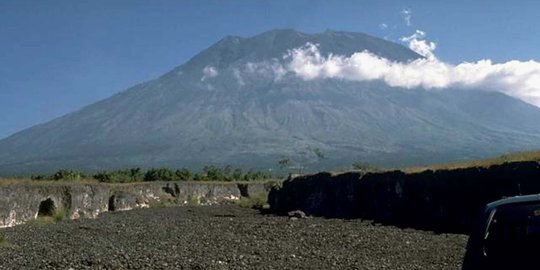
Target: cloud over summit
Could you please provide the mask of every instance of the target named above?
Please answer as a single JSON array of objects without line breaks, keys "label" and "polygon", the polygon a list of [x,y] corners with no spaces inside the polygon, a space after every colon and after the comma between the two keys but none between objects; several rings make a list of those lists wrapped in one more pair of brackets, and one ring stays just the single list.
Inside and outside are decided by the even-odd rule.
[{"label": "cloud over summit", "polygon": [[408,44],[409,48],[425,57],[405,63],[392,61],[367,51],[357,52],[350,56],[334,55],[322,56],[317,45],[308,43],[304,46],[291,50],[286,57],[289,61],[286,65],[286,70],[305,80],[311,80],[321,78],[328,78],[358,81],[383,80],[390,86],[408,88],[440,89],[449,88],[473,89],[501,92],[520,99],[540,107],[540,63],[532,60],[528,61],[510,61],[503,63],[493,63],[490,59],[485,59],[474,62],[464,62],[456,65],[440,61],[435,55],[436,44],[425,40],[425,33],[418,29],[413,35],[400,39]]},{"label": "cloud over summit", "polygon": [[430,42],[425,39],[426,33],[420,30],[416,30],[415,33],[410,36],[400,38],[400,41],[408,43],[409,48],[419,54],[429,59],[436,59],[434,52],[436,48],[436,44],[434,42]]}]

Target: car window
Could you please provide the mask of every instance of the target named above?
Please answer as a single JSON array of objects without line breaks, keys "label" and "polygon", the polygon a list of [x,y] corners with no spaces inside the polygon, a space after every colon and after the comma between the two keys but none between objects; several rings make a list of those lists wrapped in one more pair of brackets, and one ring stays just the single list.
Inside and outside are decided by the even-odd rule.
[{"label": "car window", "polygon": [[512,262],[513,266],[517,263],[526,265],[530,265],[534,264],[535,256],[539,255],[540,247],[540,205],[519,205],[521,206],[500,207],[494,215],[487,227],[484,243],[484,253],[488,260],[498,265]]}]

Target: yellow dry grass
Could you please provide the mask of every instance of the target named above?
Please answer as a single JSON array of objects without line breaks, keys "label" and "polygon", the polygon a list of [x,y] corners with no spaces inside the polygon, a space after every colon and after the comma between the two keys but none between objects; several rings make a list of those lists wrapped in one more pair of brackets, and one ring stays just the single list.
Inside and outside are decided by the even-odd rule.
[{"label": "yellow dry grass", "polygon": [[414,173],[429,170],[444,170],[465,168],[472,167],[489,167],[489,166],[502,164],[508,162],[531,161],[540,161],[540,150],[537,151],[519,152],[497,156],[492,158],[477,160],[460,162],[448,163],[436,164],[424,166],[419,166],[403,168],[401,170],[407,173]]},{"label": "yellow dry grass", "polygon": [[97,180],[93,179],[83,179],[70,181],[66,181],[60,180],[61,181],[45,180],[34,180],[27,178],[0,178],[0,185],[61,185],[78,184],[76,185],[85,184],[92,184],[99,183]]}]

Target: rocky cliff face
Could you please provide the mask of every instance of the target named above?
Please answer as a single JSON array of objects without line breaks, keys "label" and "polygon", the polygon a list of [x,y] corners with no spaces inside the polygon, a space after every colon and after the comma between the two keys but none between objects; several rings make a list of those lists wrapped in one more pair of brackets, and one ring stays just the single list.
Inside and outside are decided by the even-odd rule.
[{"label": "rocky cliff face", "polygon": [[187,204],[199,204],[203,205],[218,204],[238,200],[239,198],[268,193],[266,183],[205,183],[183,182],[160,182],[110,185],[106,184],[54,183],[35,183],[21,182],[23,183],[0,184],[0,227],[8,227],[20,224],[35,218],[39,215],[47,215],[55,209],[65,211],[67,217],[72,219],[83,218],[95,218],[101,213],[108,211],[117,211],[148,207],[153,203],[169,202],[180,205]]},{"label": "rocky cliff face", "polygon": [[520,195],[540,193],[540,162],[515,162],[483,168],[472,168],[449,170],[428,171],[408,174],[398,171],[365,174],[359,173],[349,173],[333,176],[329,172],[295,178],[284,182],[281,189],[273,189],[268,196],[272,210],[276,213],[285,213],[289,211],[299,209],[311,215],[328,217],[373,219],[378,222],[402,226],[446,232],[466,232],[487,203],[506,197]]}]

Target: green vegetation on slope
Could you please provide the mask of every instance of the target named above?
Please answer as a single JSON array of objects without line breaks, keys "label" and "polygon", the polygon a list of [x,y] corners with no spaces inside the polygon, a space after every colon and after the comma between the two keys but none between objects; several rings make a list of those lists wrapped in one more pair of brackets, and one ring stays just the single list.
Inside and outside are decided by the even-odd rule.
[{"label": "green vegetation on slope", "polygon": [[63,169],[51,175],[33,175],[30,179],[44,181],[79,181],[83,180],[94,179],[100,182],[109,183],[122,183],[160,181],[257,181],[275,178],[274,176],[263,172],[250,170],[245,172],[241,169],[228,166],[222,168],[214,166],[205,166],[202,171],[194,172],[186,168],[177,169],[163,168],[154,168],[144,171],[140,168],[136,168],[108,171],[102,171],[90,176],[78,171]]},{"label": "green vegetation on slope", "polygon": [[[258,181],[272,179],[283,178],[282,177],[259,171],[252,170],[244,171],[239,168],[234,168],[230,166],[226,166],[222,168],[215,166],[206,166],[200,171],[195,171],[185,168],[176,169],[164,168],[153,168],[145,171],[140,168],[136,168],[106,171],[102,171],[95,174],[86,174],[80,171],[65,169],[60,170],[53,174],[47,175],[43,174],[30,176],[32,180],[43,181],[66,181],[87,182],[97,181],[105,183],[126,183],[158,181],[217,181],[222,182],[245,181]],[[443,170],[464,168],[471,167],[487,167],[500,164],[507,162],[532,161],[540,161],[540,150],[535,151],[519,152],[501,155],[492,158],[460,162],[435,164],[423,166],[397,168],[407,173],[413,173],[428,170]],[[362,161],[358,161],[352,164],[353,170],[368,172],[382,172],[394,169],[377,167],[367,162]],[[9,179],[0,179],[4,183],[28,181],[26,177],[18,177]],[[350,168],[333,171],[336,173],[342,173],[350,170]],[[283,166],[288,164],[282,164],[284,161],[280,159],[279,164]]]}]

